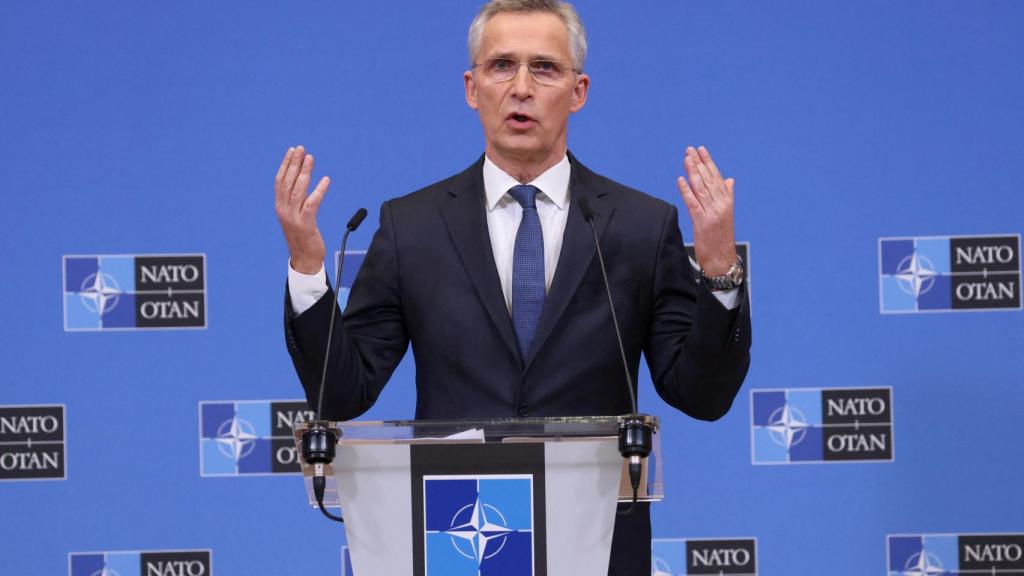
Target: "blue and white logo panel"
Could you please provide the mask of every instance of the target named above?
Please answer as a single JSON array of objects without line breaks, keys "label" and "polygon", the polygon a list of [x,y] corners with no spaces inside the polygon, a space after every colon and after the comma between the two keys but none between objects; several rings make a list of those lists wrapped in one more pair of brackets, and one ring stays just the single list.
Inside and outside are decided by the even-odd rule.
[{"label": "blue and white logo panel", "polygon": [[457,476],[423,476],[425,575],[430,576],[489,576],[508,575],[529,576],[534,574],[533,475],[461,475]]},{"label": "blue and white logo panel", "polygon": [[1020,235],[997,236],[948,236],[879,238],[880,308],[883,314],[981,310],[1021,310],[1021,286]]},{"label": "blue and white logo panel", "polygon": [[1024,533],[1003,533],[999,534],[911,534],[887,536],[888,576],[989,575],[1015,575],[1024,574]]},{"label": "blue and white logo panel", "polygon": [[341,576],[354,576],[354,573],[352,569],[349,547],[347,545],[341,547]]},{"label": "blue and white logo panel", "polygon": [[654,538],[652,542],[652,576],[728,575],[741,576],[757,576],[757,544],[755,538],[716,538],[712,539]]},{"label": "blue and white logo panel", "polygon": [[817,388],[763,389],[751,391],[751,440],[752,460],[753,464],[787,464],[860,461],[893,461],[893,424],[890,387],[880,388]]},{"label": "blue and white logo panel", "polygon": [[293,428],[297,424],[313,419],[313,414],[302,400],[257,400],[253,401],[236,401],[200,402],[200,475],[204,477],[213,476],[241,476],[301,473],[299,455],[295,447]]},{"label": "blue and white logo panel", "polygon": [[[338,305],[341,310],[344,310],[347,304],[349,294],[357,274],[367,254],[367,250],[346,250],[343,272],[339,289],[338,300]],[[341,265],[341,251],[335,251],[335,278],[337,278],[337,272]]]},{"label": "blue and white logo panel", "polygon": [[65,331],[94,331],[205,328],[207,315],[205,254],[175,254],[171,255],[71,255],[63,257],[63,299]]},{"label": "blue and white logo panel", "polygon": [[212,552],[208,550],[182,550],[178,551],[129,551],[70,553],[68,559],[68,576],[208,576],[212,575]]}]

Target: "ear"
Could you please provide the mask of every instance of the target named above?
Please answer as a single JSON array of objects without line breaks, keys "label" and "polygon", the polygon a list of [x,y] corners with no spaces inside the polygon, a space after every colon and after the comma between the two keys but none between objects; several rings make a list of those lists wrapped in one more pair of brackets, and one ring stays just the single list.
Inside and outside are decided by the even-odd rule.
[{"label": "ear", "polygon": [[476,93],[476,88],[475,81],[473,77],[472,71],[466,71],[464,74],[464,80],[467,106],[474,110],[478,110],[478,103]]},{"label": "ear", "polygon": [[583,108],[587,100],[589,84],[589,76],[583,73],[576,74],[576,82],[573,89],[573,101],[569,111],[574,113]]}]

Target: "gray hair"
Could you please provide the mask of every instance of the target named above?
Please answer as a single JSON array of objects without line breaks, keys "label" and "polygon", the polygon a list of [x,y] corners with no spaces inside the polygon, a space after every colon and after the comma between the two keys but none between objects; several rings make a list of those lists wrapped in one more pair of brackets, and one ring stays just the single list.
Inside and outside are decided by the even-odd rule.
[{"label": "gray hair", "polygon": [[491,17],[497,14],[505,12],[546,12],[554,14],[560,18],[566,26],[569,33],[569,48],[573,68],[577,71],[582,71],[587,52],[587,41],[584,27],[575,9],[571,4],[558,0],[491,0],[482,7],[470,26],[468,36],[468,49],[471,67],[475,65],[475,61],[481,42],[484,27]]}]

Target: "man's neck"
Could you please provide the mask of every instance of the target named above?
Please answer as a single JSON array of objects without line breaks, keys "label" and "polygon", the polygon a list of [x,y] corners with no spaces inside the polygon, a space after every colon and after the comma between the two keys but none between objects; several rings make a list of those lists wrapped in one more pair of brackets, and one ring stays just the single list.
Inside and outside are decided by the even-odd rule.
[{"label": "man's neck", "polygon": [[566,146],[558,146],[552,149],[550,154],[540,159],[532,158],[518,158],[498,152],[492,146],[487,146],[486,151],[487,157],[498,167],[521,183],[529,183],[562,160],[565,156],[567,151]]}]

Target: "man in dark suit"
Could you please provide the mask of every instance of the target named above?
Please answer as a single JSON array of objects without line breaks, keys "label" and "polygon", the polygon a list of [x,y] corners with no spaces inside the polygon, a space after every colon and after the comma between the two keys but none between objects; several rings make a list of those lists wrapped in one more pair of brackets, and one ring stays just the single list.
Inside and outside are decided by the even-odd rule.
[{"label": "man in dark suit", "polygon": [[[333,338],[322,417],[349,420],[371,407],[411,342],[416,360],[417,418],[428,419],[626,414],[631,408],[590,226],[579,211],[580,199],[589,201],[605,256],[630,372],[635,380],[643,352],[658,392],[668,403],[694,417],[713,421],[727,412],[749,366],[750,328],[742,268],[733,248],[733,182],[722,178],[706,149],[688,148],[684,161],[689,178],[677,183],[694,224],[697,257],[703,278],[697,281],[682,243],[676,208],[591,172],[567,151],[568,116],[584,106],[590,79],[582,71],[587,42],[572,7],[553,0],[495,0],[484,7],[470,28],[471,69],[464,75],[467,103],[479,112],[486,139],[485,155],[462,173],[382,205],[379,228],[353,286],[343,318]],[[287,346],[311,404],[316,404],[333,298],[322,268],[326,250],[316,226],[316,212],[330,182],[324,177],[308,196],[314,158],[299,146],[288,151],[276,178],[276,208],[291,252],[285,322]],[[617,516],[609,574],[650,574],[650,511],[643,506],[638,513]]]}]

